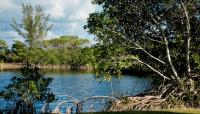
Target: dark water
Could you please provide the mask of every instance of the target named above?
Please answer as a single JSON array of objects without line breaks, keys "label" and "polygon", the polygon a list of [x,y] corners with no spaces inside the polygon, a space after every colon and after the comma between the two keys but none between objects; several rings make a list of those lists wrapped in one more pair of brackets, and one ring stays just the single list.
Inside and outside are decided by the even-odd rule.
[{"label": "dark water", "polygon": [[[108,82],[100,82],[96,79],[94,74],[93,73],[73,72],[54,72],[50,71],[46,73],[46,76],[53,77],[54,79],[50,86],[57,99],[56,101],[50,104],[50,108],[53,110],[60,101],[64,100],[68,100],[70,99],[66,96],[72,96],[73,98],[82,99],[86,97],[101,95],[105,95],[110,96],[119,97],[123,95],[128,96],[137,94],[144,91],[145,90],[150,86],[151,79],[146,77],[139,77],[135,76],[125,75],[120,79],[113,78],[112,81]],[[20,75],[20,73],[16,71],[0,71],[0,90],[1,90],[10,83],[9,79],[10,80],[12,76]],[[41,110],[44,103],[37,103],[36,108],[37,110]],[[0,103],[0,108],[5,107],[6,103],[2,101]],[[66,107],[65,109],[61,109],[62,111],[66,111]]]}]

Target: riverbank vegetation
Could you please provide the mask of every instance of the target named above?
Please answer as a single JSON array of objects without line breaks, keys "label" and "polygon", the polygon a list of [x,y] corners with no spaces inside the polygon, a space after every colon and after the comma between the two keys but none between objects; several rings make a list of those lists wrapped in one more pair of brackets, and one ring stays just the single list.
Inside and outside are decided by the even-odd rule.
[{"label": "riverbank vegetation", "polygon": [[122,99],[112,104],[109,110],[112,111],[125,111],[119,109],[124,107],[128,110],[150,110],[175,108],[179,106],[189,108],[200,108],[200,44],[200,1],[196,0],[164,0],[160,1],[154,0],[123,0],[119,1],[101,0],[93,0],[93,3],[102,7],[102,11],[91,13],[88,19],[88,23],[84,28],[90,33],[96,36],[97,43],[93,46],[91,46],[89,40],[79,38],[75,36],[61,36],[61,37],[49,40],[44,40],[47,31],[51,29],[52,25],[48,25],[48,16],[46,16],[40,6],[36,6],[36,11],[34,15],[33,8],[30,4],[26,5],[22,5],[23,13],[24,17],[22,23],[19,24],[13,19],[12,27],[24,38],[25,42],[15,41],[10,50],[5,41],[0,40],[0,57],[2,62],[19,63],[24,63],[38,65],[38,64],[67,65],[73,66],[75,69],[82,65],[86,65],[94,66],[98,77],[104,80],[111,80],[113,75],[114,76],[120,77],[122,72],[127,70],[130,72],[139,72],[143,71],[153,73],[154,75],[151,89],[139,95],[127,98],[126,100]]},{"label": "riverbank vegetation", "polygon": [[51,82],[52,82],[53,78],[47,77],[45,77],[45,76],[37,67],[29,65],[27,65],[21,69],[21,73],[22,75],[21,77],[17,76],[15,76],[11,79],[11,83],[2,90],[0,92],[0,97],[4,98],[6,101],[11,102],[13,103],[8,112],[8,113],[15,114],[36,114],[36,110],[34,104],[34,103],[38,101],[42,101],[46,103],[47,105],[54,100],[55,100],[55,97],[50,88],[48,87]]},{"label": "riverbank vegetation", "polygon": [[[137,1],[120,1],[98,0],[93,0],[93,3],[102,6],[102,12],[91,13],[87,24],[85,27],[89,33],[96,35],[97,44],[99,55],[97,56],[98,60],[98,71],[99,77],[109,81],[112,77],[112,74],[119,76],[122,70],[130,67],[136,64],[139,64],[144,66],[155,73],[154,81],[152,87],[152,89],[147,92],[146,95],[158,96],[160,100],[157,106],[164,108],[172,108],[181,105],[187,107],[200,107],[200,96],[199,65],[200,52],[199,27],[200,23],[199,14],[199,6],[200,2],[195,0],[192,1],[188,0],[183,1],[179,0],[148,1],[144,0]],[[149,103],[147,105],[140,103],[139,107],[154,109],[153,103],[147,99],[143,99]],[[131,110],[135,110],[133,106]]]},{"label": "riverbank vegetation", "polygon": [[63,65],[75,67],[82,66],[86,65],[91,66],[92,63],[89,61],[91,55],[92,57],[92,53],[90,53],[91,49],[87,47],[90,45],[90,41],[86,39],[81,39],[75,36],[61,36],[60,38],[56,38],[49,40],[43,40],[40,42],[30,50],[26,43],[24,43],[20,41],[15,41],[11,48],[12,49],[9,49],[5,41],[1,40],[2,48],[0,49],[1,53],[0,52],[1,62],[8,63],[24,63],[26,60],[26,58],[29,58],[29,62],[34,64],[45,65]]}]

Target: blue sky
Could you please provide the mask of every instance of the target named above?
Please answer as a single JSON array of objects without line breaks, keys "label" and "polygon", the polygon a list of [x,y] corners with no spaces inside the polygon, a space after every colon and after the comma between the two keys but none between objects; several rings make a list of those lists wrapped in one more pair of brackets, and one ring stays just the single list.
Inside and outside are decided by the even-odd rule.
[{"label": "blue sky", "polygon": [[53,24],[53,28],[48,33],[45,39],[55,38],[62,35],[76,35],[82,38],[88,38],[92,41],[94,36],[88,34],[83,28],[87,21],[89,14],[98,10],[97,6],[94,6],[91,2],[91,0],[0,0],[0,38],[6,40],[10,46],[13,42],[13,40],[19,40],[23,41],[23,37],[22,39],[10,26],[13,16],[17,21],[19,24],[21,21],[22,16],[21,11],[21,4],[24,3],[29,3],[33,5],[36,5],[40,4],[44,9],[47,14],[50,14],[50,18],[49,23]]}]

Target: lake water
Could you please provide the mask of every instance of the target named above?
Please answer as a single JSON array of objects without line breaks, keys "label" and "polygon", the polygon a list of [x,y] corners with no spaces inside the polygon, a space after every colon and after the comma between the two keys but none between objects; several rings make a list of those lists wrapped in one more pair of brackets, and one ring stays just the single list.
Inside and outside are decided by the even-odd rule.
[{"label": "lake water", "polygon": [[[53,92],[56,96],[56,100],[52,103],[50,105],[50,109],[54,109],[59,102],[63,100],[68,100],[70,99],[66,97],[68,96],[72,96],[73,98],[82,99],[88,97],[100,95],[118,97],[123,96],[121,95],[126,96],[135,95],[141,92],[142,92],[150,87],[151,79],[147,77],[139,77],[135,76],[125,75],[120,79],[114,78],[109,82],[100,82],[95,78],[95,74],[91,73],[77,72],[58,72],[48,71],[45,76],[53,77],[54,79],[50,86]],[[6,86],[10,83],[10,79],[14,76],[19,75],[21,74],[17,71],[0,71],[0,91]],[[36,106],[36,110],[41,110],[44,103],[37,103]],[[1,108],[6,106],[5,102],[1,101],[0,106]],[[60,110],[62,111],[66,111],[66,107],[64,110],[64,108]]]}]

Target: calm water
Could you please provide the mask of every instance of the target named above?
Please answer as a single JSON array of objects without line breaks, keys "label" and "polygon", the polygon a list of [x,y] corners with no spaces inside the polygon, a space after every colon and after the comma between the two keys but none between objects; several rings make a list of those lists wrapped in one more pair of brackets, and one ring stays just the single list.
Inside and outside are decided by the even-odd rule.
[{"label": "calm water", "polygon": [[[150,78],[140,77],[135,76],[125,75],[120,79],[113,78],[112,81],[108,82],[100,82],[96,79],[94,74],[93,73],[73,72],[54,72],[50,71],[46,73],[46,76],[53,77],[54,79],[50,86],[57,99],[55,102],[51,103],[50,108],[53,110],[58,103],[59,102],[63,100],[67,100],[67,96],[71,96],[78,99],[82,99],[86,97],[94,96],[99,95],[107,95],[117,97],[124,95],[128,96],[137,94],[145,90],[149,87],[151,80]],[[1,90],[7,85],[11,82],[9,81],[12,77],[13,76],[20,75],[20,73],[16,71],[0,71],[0,90]],[[39,110],[41,110],[43,103],[37,103],[36,108]],[[5,102],[0,102],[0,108],[5,107]],[[64,112],[67,109],[63,109]]]}]

